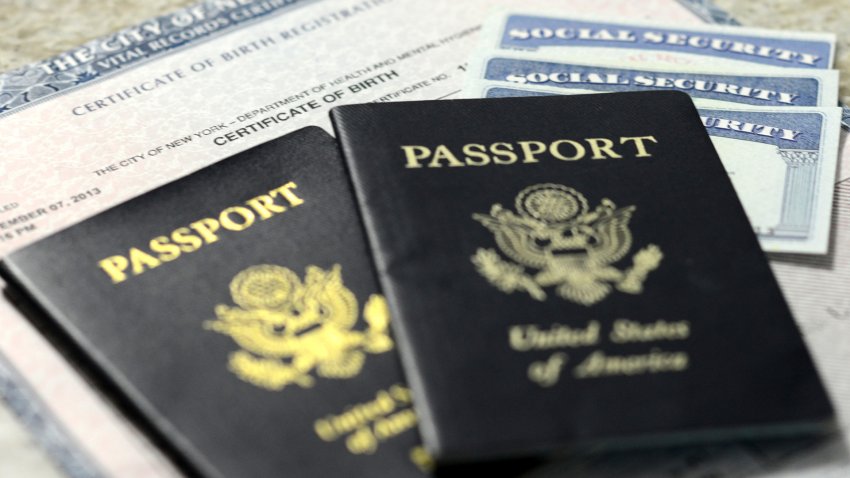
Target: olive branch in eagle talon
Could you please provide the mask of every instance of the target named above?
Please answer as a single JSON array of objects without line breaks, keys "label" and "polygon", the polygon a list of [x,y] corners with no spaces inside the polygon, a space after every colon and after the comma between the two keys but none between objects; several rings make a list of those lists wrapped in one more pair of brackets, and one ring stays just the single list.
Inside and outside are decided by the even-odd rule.
[{"label": "olive branch in eagle talon", "polygon": [[628,294],[639,294],[649,273],[658,267],[663,257],[660,248],[652,243],[632,256],[632,266],[624,271],[612,266],[627,255],[632,245],[632,236],[628,225],[636,206],[617,208],[614,202],[606,198],[591,212],[585,196],[573,189],[559,184],[539,184],[523,189],[515,199],[516,213],[496,203],[492,206],[489,214],[473,214],[473,218],[490,230],[499,249],[509,260],[503,259],[495,249],[480,248],[471,258],[478,272],[494,286],[506,293],[521,291],[540,301],[547,299],[545,287],[554,286],[558,296],[579,304],[589,306],[601,301],[615,288]]},{"label": "olive branch in eagle talon", "polygon": [[367,354],[384,353],[394,348],[389,333],[389,312],[385,299],[378,294],[371,295],[363,309],[363,317],[367,326],[365,330],[355,330],[360,315],[356,297],[342,282],[340,265],[327,271],[315,266],[308,266],[304,282],[290,269],[273,265],[259,265],[247,268],[235,276],[230,285],[231,294],[236,307],[218,305],[215,310],[217,320],[205,322],[205,328],[230,336],[243,349],[230,354],[229,369],[242,379],[257,386],[273,390],[280,390],[291,384],[311,388],[315,382],[313,372],[320,377],[338,379],[355,377],[363,367]]}]

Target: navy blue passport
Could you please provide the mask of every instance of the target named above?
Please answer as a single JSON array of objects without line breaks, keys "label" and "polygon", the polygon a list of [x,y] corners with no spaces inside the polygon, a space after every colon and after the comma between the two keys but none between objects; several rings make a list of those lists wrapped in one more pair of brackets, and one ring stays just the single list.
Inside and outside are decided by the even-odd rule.
[{"label": "navy blue passport", "polygon": [[333,137],[313,126],[256,147],[127,202],[6,257],[2,264],[2,275],[23,306],[31,307],[42,328],[58,339],[156,440],[190,473],[212,477],[420,477],[431,462],[419,445],[410,392],[403,380],[385,301],[379,290],[344,167]]},{"label": "navy blue passport", "polygon": [[808,352],[723,167],[688,96],[679,93],[653,92],[597,95],[352,105],[335,108],[331,115],[353,182],[382,284],[393,315],[398,344],[419,415],[425,447],[442,463],[590,448],[659,445],[824,432],[832,423],[833,411]]}]

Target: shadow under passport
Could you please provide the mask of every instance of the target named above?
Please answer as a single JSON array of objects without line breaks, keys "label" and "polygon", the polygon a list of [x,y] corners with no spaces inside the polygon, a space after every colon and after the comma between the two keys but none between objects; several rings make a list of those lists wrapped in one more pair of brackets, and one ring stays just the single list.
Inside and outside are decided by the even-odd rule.
[{"label": "shadow under passport", "polygon": [[658,449],[625,450],[616,452],[563,455],[552,459],[546,464],[521,475],[522,478],[568,478],[572,477],[593,478],[721,478],[766,477],[782,465],[783,476],[823,476],[829,468],[846,467],[850,460],[847,443],[838,431],[827,435],[801,438],[789,438]]}]

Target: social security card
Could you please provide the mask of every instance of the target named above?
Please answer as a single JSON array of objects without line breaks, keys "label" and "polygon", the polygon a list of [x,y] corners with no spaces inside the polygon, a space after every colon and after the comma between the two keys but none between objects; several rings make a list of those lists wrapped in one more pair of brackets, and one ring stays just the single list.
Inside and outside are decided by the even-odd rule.
[{"label": "social security card", "polygon": [[[840,107],[723,107],[707,106],[705,101],[695,100],[702,121],[727,171],[763,249],[768,252],[823,254],[828,252],[833,189],[836,174],[841,115]],[[565,94],[563,90],[511,84],[481,82],[478,88],[468,88],[466,97],[500,98]]]},{"label": "social security card", "polygon": [[636,49],[674,54],[696,55],[709,60],[755,63],[763,66],[817,69],[830,69],[833,64],[836,38],[834,34],[798,32],[727,26],[706,26],[689,27],[628,20],[616,20],[566,15],[555,12],[503,12],[489,18],[482,33],[482,48],[541,50],[553,47],[580,47],[585,50],[601,48],[618,49]]},{"label": "social security card", "polygon": [[786,69],[752,75],[729,70],[724,71],[691,69],[687,71],[665,68],[644,68],[622,67],[604,63],[590,64],[570,63],[539,54],[497,51],[492,53],[478,55],[469,66],[469,81],[484,80],[563,89],[602,92],[653,90],[676,90],[685,92],[696,98],[712,101],[719,105],[740,104],[764,107],[819,106],[832,106],[838,103],[838,72],[831,70]]},{"label": "social security card", "polygon": [[[734,69],[739,72],[754,75],[767,71],[793,68],[826,70],[833,66],[836,47],[835,34],[714,25],[688,26],[651,22],[613,17],[590,17],[543,10],[531,11],[505,11],[491,16],[485,24],[479,43],[481,50],[493,49],[533,51],[543,52],[562,61],[575,63],[598,62],[632,68],[653,68],[658,67],[711,69],[715,68]],[[843,126],[850,130],[850,108],[843,104]]]},{"label": "social security card", "polygon": [[828,253],[830,223],[841,120],[841,107],[767,109],[750,110],[744,109],[699,107],[698,111],[731,179],[764,250],[771,252]]}]

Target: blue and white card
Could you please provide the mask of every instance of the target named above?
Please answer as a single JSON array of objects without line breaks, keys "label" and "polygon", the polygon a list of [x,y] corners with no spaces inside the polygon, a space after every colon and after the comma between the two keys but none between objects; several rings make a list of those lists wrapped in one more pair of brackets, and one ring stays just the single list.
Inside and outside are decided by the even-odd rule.
[{"label": "blue and white card", "polygon": [[[731,25],[713,25],[695,26],[650,22],[616,17],[597,17],[567,14],[563,11],[512,11],[493,14],[485,24],[479,45],[481,51],[508,50],[543,53],[551,58],[570,63],[602,63],[629,68],[672,68],[684,71],[691,69],[704,70],[721,68],[751,75],[790,68],[826,70],[832,68],[836,50],[836,36],[831,33],[799,32],[746,27]],[[843,126],[850,130],[850,108],[842,104],[843,108]],[[711,2],[702,2],[710,8]]]},{"label": "blue and white card", "polygon": [[[841,107],[792,107],[778,108],[728,107],[706,106],[703,100],[695,100],[700,116],[729,175],[764,250],[768,252],[823,254],[828,250],[832,204],[840,130]],[[501,83],[482,84],[477,97],[496,98],[565,94],[562,90]]]},{"label": "blue and white card", "polygon": [[738,194],[764,249],[769,252],[827,253],[840,129],[841,107],[768,109],[715,108],[698,107],[701,117]]},{"label": "blue and white card", "polygon": [[743,74],[730,70],[707,70],[689,69],[685,71],[663,68],[621,67],[606,63],[577,63],[564,61],[541,54],[496,51],[490,54],[479,55],[470,65],[468,80],[473,83],[477,80],[510,82],[515,84],[563,89],[563,94],[586,92],[606,92],[652,90],[676,90],[685,92],[710,104],[727,106],[737,104],[764,107],[832,106],[837,104],[838,74],[833,70],[817,70],[787,69],[755,74]]},{"label": "blue and white card", "polygon": [[836,40],[835,35],[826,33],[812,33],[727,26],[706,26],[692,27],[627,20],[617,20],[567,15],[562,12],[545,12],[529,13],[512,11],[499,14],[490,18],[482,35],[482,48],[540,50],[552,47],[579,47],[588,52],[600,48],[623,49],[636,49],[673,54],[695,55],[706,60],[753,63],[770,67],[828,69],[832,67]]}]

